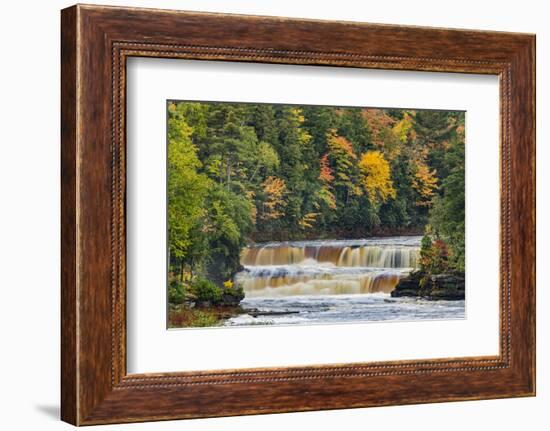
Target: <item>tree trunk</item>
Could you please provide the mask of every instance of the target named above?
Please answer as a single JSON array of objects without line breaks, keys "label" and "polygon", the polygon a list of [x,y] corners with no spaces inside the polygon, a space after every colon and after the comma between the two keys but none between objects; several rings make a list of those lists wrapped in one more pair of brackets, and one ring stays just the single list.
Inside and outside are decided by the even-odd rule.
[{"label": "tree trunk", "polygon": [[251,182],[255,176],[258,171],[260,167],[260,163],[258,163],[254,171],[249,179],[249,182]]},{"label": "tree trunk", "polygon": [[230,161],[228,158],[226,166],[227,180],[227,189],[230,190],[230,180],[231,172]]}]

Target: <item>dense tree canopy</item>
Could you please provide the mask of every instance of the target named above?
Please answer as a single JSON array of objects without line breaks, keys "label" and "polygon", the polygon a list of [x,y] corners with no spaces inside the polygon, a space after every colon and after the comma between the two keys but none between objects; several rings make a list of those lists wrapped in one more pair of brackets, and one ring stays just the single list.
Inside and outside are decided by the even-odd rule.
[{"label": "dense tree canopy", "polygon": [[429,236],[445,242],[449,250],[449,263],[455,268],[464,268],[464,112],[432,111],[223,103],[169,102],[168,107],[168,228],[171,273],[183,278],[198,272],[219,284],[229,279],[239,266],[240,251],[250,241],[337,237],[351,238],[382,234],[423,233],[429,223]]}]

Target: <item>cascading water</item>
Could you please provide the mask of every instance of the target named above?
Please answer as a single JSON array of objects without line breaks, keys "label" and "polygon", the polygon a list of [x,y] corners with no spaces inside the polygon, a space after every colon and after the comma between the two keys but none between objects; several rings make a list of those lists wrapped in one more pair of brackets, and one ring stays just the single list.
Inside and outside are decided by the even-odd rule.
[{"label": "cascading water", "polygon": [[294,324],[351,322],[355,321],[458,318],[464,318],[464,301],[425,301],[408,298],[391,299],[388,295],[402,278],[419,265],[420,236],[411,237],[374,238],[358,240],[326,240],[267,243],[246,248],[241,254],[241,262],[245,269],[235,276],[236,284],[242,286],[245,292],[245,298],[241,304],[247,312],[226,321],[227,326],[262,324]]},{"label": "cascading water", "polygon": [[245,248],[241,256],[242,266],[249,267],[272,265],[289,265],[300,264],[306,261],[321,263],[330,263],[336,266],[343,267],[403,268],[416,268],[418,259],[420,237],[403,237],[399,238],[387,238],[362,240],[310,241],[271,243]]},{"label": "cascading water", "polygon": [[391,293],[404,271],[379,271],[357,268],[341,268],[328,266],[292,268],[277,266],[270,267],[258,266],[245,273],[241,273],[237,278],[237,283],[242,285],[248,297],[266,297],[300,295],[326,295],[372,293],[378,292]]},{"label": "cascading water", "polygon": [[372,293],[380,292],[387,293],[391,292],[401,277],[407,274],[412,269],[417,267],[418,261],[420,237],[395,237],[358,240],[308,241],[269,243],[246,248],[241,255],[241,262],[246,269],[236,275],[236,282],[244,288],[247,297],[277,297],[293,295],[326,295]]}]

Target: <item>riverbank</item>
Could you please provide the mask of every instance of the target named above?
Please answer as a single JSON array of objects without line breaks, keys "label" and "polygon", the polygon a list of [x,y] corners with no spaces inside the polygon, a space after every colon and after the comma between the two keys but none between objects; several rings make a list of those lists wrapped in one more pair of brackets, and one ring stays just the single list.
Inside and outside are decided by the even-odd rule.
[{"label": "riverbank", "polygon": [[392,298],[409,297],[418,297],[431,300],[465,300],[465,281],[464,274],[442,274],[427,276],[420,271],[416,271],[401,279],[391,293]]},{"label": "riverbank", "polygon": [[344,240],[349,240],[378,237],[382,238],[402,236],[422,236],[424,232],[424,227],[388,228],[364,229],[357,229],[355,226],[353,230],[337,229],[328,230],[319,235],[319,232],[302,232],[298,233],[289,231],[283,229],[271,232],[257,232],[250,237],[251,245],[268,242],[323,240],[330,240],[336,238]]},{"label": "riverbank", "polygon": [[169,306],[168,323],[168,328],[201,327],[209,327],[222,326],[228,320],[232,318],[247,313],[240,305],[232,306],[224,305],[204,307],[191,307],[187,304],[171,305]]},{"label": "riverbank", "polygon": [[419,269],[421,236],[400,236],[396,237],[372,237],[349,240],[342,239],[286,241],[272,241],[248,247],[240,255],[241,270],[221,286],[197,278],[190,284],[187,294],[181,295],[179,305],[171,305],[169,311],[169,328],[305,324],[460,318],[464,318],[464,279],[454,275],[433,276],[424,283]]},{"label": "riverbank", "polygon": [[179,305],[170,305],[168,321],[168,327],[172,329],[186,327],[214,327],[226,325],[230,320],[244,316],[250,317],[254,319],[247,325],[266,325],[271,324],[270,318],[279,318],[300,313],[296,310],[264,310],[253,307],[249,307],[245,308],[240,305],[222,305],[203,307],[191,307],[185,304]]}]

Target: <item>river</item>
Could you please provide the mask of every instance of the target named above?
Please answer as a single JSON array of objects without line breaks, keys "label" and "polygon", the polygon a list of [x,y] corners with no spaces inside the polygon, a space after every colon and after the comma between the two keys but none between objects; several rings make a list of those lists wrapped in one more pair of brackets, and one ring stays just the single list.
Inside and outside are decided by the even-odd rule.
[{"label": "river", "polygon": [[240,305],[250,312],[227,320],[226,325],[233,326],[264,324],[299,324],[373,321],[465,318],[465,301],[430,301],[414,298],[391,298],[390,294],[400,279],[418,266],[421,236],[401,236],[396,237],[373,238],[354,240],[319,240],[264,243],[248,247],[241,254],[241,262],[245,269],[236,275],[235,282],[244,288],[245,298]]}]

